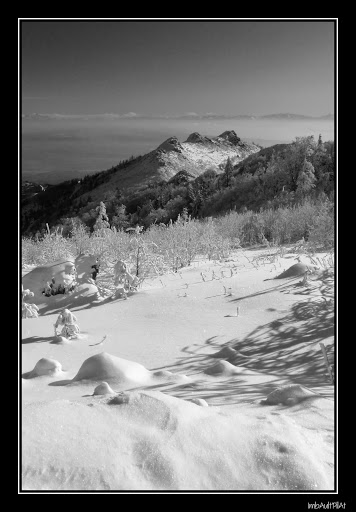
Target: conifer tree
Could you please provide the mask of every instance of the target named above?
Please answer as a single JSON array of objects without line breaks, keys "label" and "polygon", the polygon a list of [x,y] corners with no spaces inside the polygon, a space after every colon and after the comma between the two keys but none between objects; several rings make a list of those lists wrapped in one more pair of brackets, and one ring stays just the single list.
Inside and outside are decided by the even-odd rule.
[{"label": "conifer tree", "polygon": [[112,225],[119,229],[126,229],[129,225],[129,218],[126,212],[126,207],[124,204],[120,204],[122,205],[116,207],[115,215],[113,216],[112,221]]},{"label": "conifer tree", "polygon": [[315,186],[315,182],[316,180],[313,165],[305,159],[301,170],[299,173],[297,180],[297,188],[296,192],[298,197],[303,197],[309,193]]},{"label": "conifer tree", "polygon": [[231,183],[231,181],[233,174],[233,165],[231,161],[230,157],[228,157],[225,167],[224,171],[225,179],[226,186],[229,187]]},{"label": "conifer tree", "polygon": [[106,213],[106,207],[104,203],[100,202],[99,206],[94,210],[98,211],[98,216],[93,227],[94,231],[101,230],[99,229],[105,228],[109,228],[110,226],[108,217]]}]

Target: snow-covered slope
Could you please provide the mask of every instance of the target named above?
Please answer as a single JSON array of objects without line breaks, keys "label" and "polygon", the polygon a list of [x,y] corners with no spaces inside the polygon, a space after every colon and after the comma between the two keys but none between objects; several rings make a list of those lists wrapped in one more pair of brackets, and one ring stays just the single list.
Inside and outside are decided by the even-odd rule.
[{"label": "snow-covered slope", "polygon": [[234,131],[226,131],[214,138],[209,138],[201,135],[196,132],[191,134],[185,142],[179,142],[176,137],[170,137],[154,150],[148,153],[138,160],[133,161],[131,165],[113,174],[111,179],[90,192],[93,199],[102,195],[104,191],[112,190],[117,187],[124,188],[134,187],[152,180],[169,180],[179,172],[183,170],[196,177],[212,167],[218,172],[223,170],[229,157],[234,165],[248,156],[259,151],[260,147],[254,144],[243,142]]},{"label": "snow-covered slope", "polygon": [[[261,249],[249,251],[248,256],[241,249],[221,261],[197,259],[179,272],[147,279],[140,290],[126,300],[122,298],[97,301],[94,294],[84,297],[74,296],[71,306],[81,331],[79,338],[60,342],[53,334],[53,325],[62,307],[55,296],[49,297],[47,307],[41,306],[39,317],[22,319],[21,395],[22,403],[21,439],[22,487],[24,491],[201,491],[278,491],[330,492],[335,488],[334,387],[330,380],[319,343],[325,344],[330,363],[334,361],[334,310],[325,299],[325,288],[334,286],[324,273],[316,273],[303,286],[303,276],[291,276],[275,281],[265,280],[289,269],[299,254],[291,251],[257,265],[268,252]],[[76,259],[78,278],[84,281],[88,260]],[[43,270],[32,274],[40,283]],[[310,258],[303,256],[301,263],[310,264]]]}]

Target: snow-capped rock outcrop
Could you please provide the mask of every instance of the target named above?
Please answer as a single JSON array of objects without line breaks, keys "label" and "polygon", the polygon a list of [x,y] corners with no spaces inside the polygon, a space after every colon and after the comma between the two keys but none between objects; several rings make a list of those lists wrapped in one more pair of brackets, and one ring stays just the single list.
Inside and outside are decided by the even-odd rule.
[{"label": "snow-capped rock outcrop", "polygon": [[210,138],[195,132],[190,135],[185,142],[180,142],[174,135],[168,138],[154,150],[148,153],[141,158],[133,161],[131,165],[113,174],[111,179],[89,192],[93,200],[100,196],[108,190],[113,190],[118,186],[122,188],[133,188],[146,182],[163,180],[167,181],[181,171],[187,172],[194,178],[200,175],[210,168],[214,168],[218,172],[222,172],[229,157],[234,165],[235,165],[251,154],[258,152],[261,148],[256,145],[244,142],[231,130],[224,132],[216,137]]}]

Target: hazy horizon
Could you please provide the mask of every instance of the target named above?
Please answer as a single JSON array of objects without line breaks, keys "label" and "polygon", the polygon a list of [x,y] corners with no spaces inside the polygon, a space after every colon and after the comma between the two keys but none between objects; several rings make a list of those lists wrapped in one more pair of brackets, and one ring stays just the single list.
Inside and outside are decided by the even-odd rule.
[{"label": "hazy horizon", "polygon": [[295,118],[318,119],[328,118],[335,115],[330,112],[324,114],[320,116],[314,116],[303,114],[296,114],[292,112],[280,112],[265,114],[254,113],[252,114],[240,114],[236,113],[224,114],[210,112],[202,113],[193,112],[164,114],[160,113],[146,115],[133,112],[122,113],[104,112],[99,113],[65,114],[58,112],[30,112],[32,113],[22,114],[22,118],[28,119],[41,118],[43,121],[45,118],[58,119],[90,119],[102,118],[125,119],[129,119],[133,120],[138,119],[230,119],[249,118],[253,119],[276,118],[290,117],[291,119]]},{"label": "hazy horizon", "polygon": [[327,120],[316,120],[296,121],[215,119],[211,120],[179,119],[101,119],[86,121],[79,119],[50,119],[44,120],[25,119],[22,124],[22,176],[24,180],[52,184],[88,174],[105,170],[132,156],[143,155],[154,149],[169,137],[175,136],[182,142],[193,132],[197,131],[203,135],[214,137],[226,130],[234,130],[242,140],[259,144],[265,147],[280,143],[288,143],[300,136],[312,135],[317,139],[320,133],[325,141],[334,139],[334,122]]},{"label": "hazy horizon", "polygon": [[[298,136],[313,135],[328,140],[334,138],[334,121],[316,119],[334,112],[334,68],[335,20],[118,20],[20,20],[21,66],[21,158],[23,178],[35,181],[59,182],[86,173],[108,169],[124,159],[149,152],[173,134],[183,141],[194,130],[208,136],[216,136],[226,130],[235,130],[241,139],[265,146],[291,141]],[[231,115],[260,116],[286,113],[315,118],[302,120],[274,119],[232,119]],[[36,113],[49,115],[46,119],[30,116]],[[209,113],[220,117],[203,118]]]}]

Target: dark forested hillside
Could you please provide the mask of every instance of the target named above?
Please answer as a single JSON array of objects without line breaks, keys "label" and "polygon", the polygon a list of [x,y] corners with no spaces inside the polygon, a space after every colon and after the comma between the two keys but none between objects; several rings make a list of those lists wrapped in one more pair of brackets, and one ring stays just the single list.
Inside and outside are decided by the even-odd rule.
[{"label": "dark forested hillside", "polygon": [[265,208],[293,205],[307,197],[332,196],[334,188],[334,175],[335,159],[333,142],[315,141],[313,137],[298,138],[291,144],[282,144],[262,149],[234,165],[229,157],[222,170],[213,167],[203,170],[197,177],[187,171],[180,169],[169,181],[156,178],[130,189],[117,187],[107,190],[98,198],[97,189],[104,182],[110,183],[111,175],[127,169],[132,162],[139,162],[142,157],[125,161],[106,171],[88,176],[81,180],[72,180],[38,191],[35,196],[22,196],[22,232],[26,235],[33,235],[44,230],[47,222],[52,227],[61,227],[68,235],[74,223],[82,223],[92,230],[98,217],[99,204],[104,203],[109,224],[119,229],[141,225],[146,228],[155,223],[166,223],[177,218],[183,211],[195,218],[221,215],[230,210],[243,211],[247,209],[256,211]]}]

